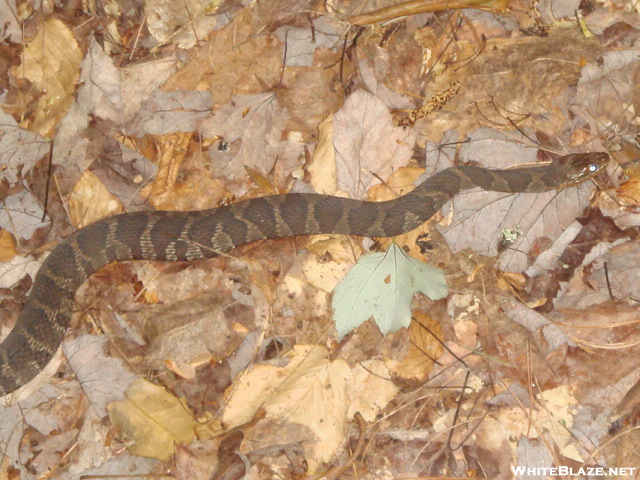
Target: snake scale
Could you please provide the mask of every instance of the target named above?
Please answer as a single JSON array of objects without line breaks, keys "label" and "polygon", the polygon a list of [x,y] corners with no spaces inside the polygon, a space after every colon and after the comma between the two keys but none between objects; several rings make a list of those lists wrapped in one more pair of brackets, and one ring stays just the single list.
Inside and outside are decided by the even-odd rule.
[{"label": "snake scale", "polygon": [[381,202],[367,202],[325,195],[292,193],[252,199],[209,210],[184,212],[159,211],[127,213],[104,219],[79,230],[60,243],[44,261],[35,279],[31,292],[13,329],[0,345],[0,395],[8,394],[26,383],[45,367],[61,344],[72,314],[76,289],[94,272],[111,262],[139,260],[188,261],[208,258],[254,241],[298,235],[337,233],[360,236],[389,237],[408,232],[424,223],[449,200],[462,191],[476,187],[486,190],[511,193],[561,190],[590,178],[605,167],[609,158],[606,152],[565,155],[547,165],[505,170],[492,170],[470,165],[452,167],[433,175],[409,193],[393,200]]}]

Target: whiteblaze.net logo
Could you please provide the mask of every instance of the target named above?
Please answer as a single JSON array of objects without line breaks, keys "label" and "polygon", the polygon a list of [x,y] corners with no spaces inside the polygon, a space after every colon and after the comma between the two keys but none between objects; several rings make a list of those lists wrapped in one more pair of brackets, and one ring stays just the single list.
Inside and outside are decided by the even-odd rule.
[{"label": "whiteblaze.net logo", "polygon": [[632,477],[638,467],[583,467],[575,468],[566,466],[550,467],[538,467],[512,466],[511,468],[513,475],[524,476],[554,476],[563,475],[576,476],[580,475],[585,476],[599,476],[609,478],[616,476],[622,477],[627,476]]}]

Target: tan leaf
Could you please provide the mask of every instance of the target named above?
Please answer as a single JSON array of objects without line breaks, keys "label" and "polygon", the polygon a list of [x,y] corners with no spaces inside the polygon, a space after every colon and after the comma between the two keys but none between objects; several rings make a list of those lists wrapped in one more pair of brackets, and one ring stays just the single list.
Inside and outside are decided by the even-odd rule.
[{"label": "tan leaf", "polygon": [[74,226],[81,228],[98,220],[115,215],[124,211],[123,206],[119,200],[111,194],[97,177],[91,171],[87,170],[76,184],[69,198],[69,213]]},{"label": "tan leaf", "polygon": [[360,413],[367,422],[375,422],[378,414],[398,393],[400,389],[391,379],[390,371],[383,361],[373,359],[364,361],[357,365],[353,370],[353,380],[354,394],[351,402],[349,406],[348,418],[352,418],[356,413]]},{"label": "tan leaf", "polygon": [[314,151],[312,162],[307,168],[309,175],[309,182],[318,193],[329,194],[334,194],[337,189],[335,154],[333,143],[333,116],[330,115],[318,125],[318,130],[319,136],[318,143]]},{"label": "tan leaf", "polygon": [[391,369],[403,380],[415,382],[422,382],[426,380],[433,369],[435,361],[442,355],[443,351],[442,343],[438,339],[442,339],[444,334],[439,323],[427,315],[419,312],[414,312],[414,317],[409,327],[409,334],[410,340],[408,353],[404,359]]},{"label": "tan leaf", "polygon": [[346,438],[347,410],[349,403],[349,386],[352,381],[352,374],[345,360],[330,361],[326,348],[315,346],[295,346],[288,356],[290,363],[285,367],[281,368],[265,365],[257,365],[239,382],[229,394],[223,420],[229,428],[244,424],[250,420],[262,405],[267,410],[267,418],[280,418],[309,428],[317,436],[304,445],[307,459],[310,463],[310,470],[324,462],[329,461],[339,450]]},{"label": "tan leaf", "polygon": [[49,135],[59,120],[67,111],[74,99],[73,95],[80,72],[80,63],[83,55],[70,29],[60,20],[56,18],[51,18],[44,22],[32,41],[27,44],[23,53],[21,65],[12,69],[16,79],[21,78],[29,80],[42,94],[38,101],[38,105],[34,114],[29,120],[25,127],[32,131],[45,136]]},{"label": "tan leaf", "polygon": [[159,170],[152,184],[145,188],[144,192],[148,197],[149,201],[158,209],[168,209],[174,202],[176,182],[187,151],[188,144],[192,137],[192,132],[181,132],[174,134],[169,134],[158,137],[157,148],[158,152],[157,159]]},{"label": "tan leaf", "polygon": [[164,388],[156,385],[144,379],[139,379],[133,383],[125,393],[127,400],[109,404],[108,410],[112,423],[119,428],[123,437],[130,439],[132,443],[127,447],[131,454],[154,458],[164,461],[168,461],[173,454],[175,444],[190,443],[194,438],[196,422],[182,400],[175,397]]}]

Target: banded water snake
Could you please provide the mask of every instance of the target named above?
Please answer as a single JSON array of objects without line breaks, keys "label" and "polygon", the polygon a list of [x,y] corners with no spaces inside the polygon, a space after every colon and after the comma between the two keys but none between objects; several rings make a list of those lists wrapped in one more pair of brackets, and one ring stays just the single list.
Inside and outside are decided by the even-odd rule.
[{"label": "banded water snake", "polygon": [[300,194],[294,193],[257,198],[209,210],[185,212],[160,211],[127,213],[104,219],[79,230],[60,243],[47,257],[36,276],[31,292],[13,329],[0,346],[0,395],[10,393],[26,383],[45,367],[58,348],[68,327],[73,308],[75,291],[94,272],[111,262],[135,260],[189,261],[213,257],[220,252],[227,252],[241,245],[259,240],[309,234],[332,233],[379,237],[395,236],[412,230],[426,221],[449,200],[462,191],[476,187],[486,190],[512,193],[545,191],[566,188],[590,178],[605,167],[609,158],[606,153],[587,153],[562,156],[548,165],[507,170],[491,170],[469,165],[449,168],[430,177],[411,192],[393,200],[382,202],[368,202],[317,194]]}]

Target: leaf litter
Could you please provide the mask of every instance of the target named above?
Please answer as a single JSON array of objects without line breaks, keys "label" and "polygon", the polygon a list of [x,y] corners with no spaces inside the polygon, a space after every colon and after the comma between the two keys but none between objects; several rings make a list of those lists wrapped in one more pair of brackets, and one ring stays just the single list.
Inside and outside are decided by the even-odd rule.
[{"label": "leaf litter", "polygon": [[[637,466],[637,433],[630,429],[611,441],[619,450],[597,449],[613,438],[616,414],[639,417],[637,351],[637,174],[626,180],[614,166],[594,201],[592,183],[556,194],[504,196],[480,192],[463,193],[417,234],[397,237],[397,244],[446,272],[450,298],[435,303],[418,294],[412,301],[410,326],[385,337],[368,321],[338,342],[328,292],[351,263],[384,241],[330,236],[279,240],[241,247],[227,256],[196,264],[114,265],[96,274],[78,293],[71,339],[100,339],[100,350],[85,360],[65,345],[70,360],[57,377],[15,406],[0,406],[0,474],[33,478],[47,471],[58,477],[170,472],[178,478],[222,478],[223,472],[236,478],[288,478],[323,474],[328,478],[398,478],[424,476],[512,478],[511,466]],[[140,3],[146,18],[113,2],[103,13],[61,11],[58,17],[37,16],[29,3],[7,23],[0,48],[21,43],[21,49],[0,49],[9,66],[0,129],[0,190],[5,208],[1,228],[14,239],[10,263],[2,263],[3,305],[22,303],[37,261],[74,227],[120,210],[196,209],[276,191],[329,191],[364,199],[392,198],[411,188],[405,178],[467,162],[498,168],[550,159],[548,152],[611,150],[620,164],[637,156],[634,80],[640,59],[634,47],[640,39],[637,12],[604,4],[577,7],[588,30],[580,29],[568,2],[533,8],[514,5],[495,14],[474,10],[428,12],[399,5],[406,17],[356,32],[347,22],[376,9],[370,4],[269,1],[215,5]],[[137,435],[135,443],[121,420],[104,421],[108,397],[125,398],[129,381],[140,374],[155,381],[169,402],[184,396],[182,416],[170,419],[199,433],[197,440],[156,433]],[[459,93],[409,128],[397,127],[395,114],[419,106],[456,80],[462,84]],[[205,309],[226,328],[214,334],[197,312]],[[46,190],[50,223],[39,223]],[[244,167],[256,170],[267,183],[255,184]],[[151,404],[142,404],[135,414],[150,418]],[[151,336],[160,317],[168,332]],[[389,9],[363,18],[382,18]],[[53,169],[47,166],[50,140]],[[153,428],[170,431],[156,420]]]}]

